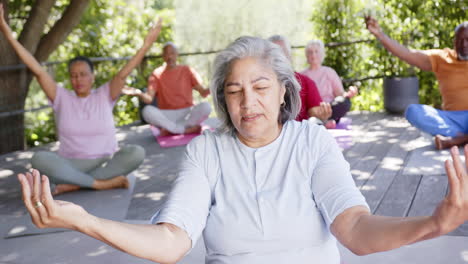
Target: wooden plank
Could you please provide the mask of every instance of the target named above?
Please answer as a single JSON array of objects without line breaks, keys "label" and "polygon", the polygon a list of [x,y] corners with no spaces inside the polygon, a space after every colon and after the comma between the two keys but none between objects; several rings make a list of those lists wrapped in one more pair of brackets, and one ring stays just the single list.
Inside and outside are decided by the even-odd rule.
[{"label": "wooden plank", "polygon": [[[378,131],[366,134],[368,149],[367,153],[361,155],[360,158],[356,158],[349,161],[351,166],[351,171],[357,185],[357,186],[361,186],[368,180],[384,159],[388,152],[396,143],[401,142],[400,136],[407,132],[409,124],[400,118],[389,120],[379,120],[378,123]],[[405,157],[406,153],[404,153]]]},{"label": "wooden plank", "polygon": [[[427,175],[422,177],[421,182],[416,193],[415,198],[408,214],[408,216],[424,216],[431,215],[436,207],[444,197],[445,197],[448,185],[447,177],[444,175]],[[407,175],[406,175],[406,177],[412,177]]]},{"label": "wooden plank", "polygon": [[418,175],[405,176],[399,173],[395,178],[387,192],[381,202],[376,209],[375,214],[379,215],[394,216],[406,216],[412,203],[414,197],[422,176]]},{"label": "wooden plank", "polygon": [[371,176],[360,188],[361,191],[365,197],[372,212],[374,212],[382,200],[389,187],[398,173],[401,173],[408,157],[408,153],[405,147],[409,141],[413,140],[418,135],[412,130],[407,130],[398,138],[396,143],[392,145],[386,156],[383,158],[378,167]]}]

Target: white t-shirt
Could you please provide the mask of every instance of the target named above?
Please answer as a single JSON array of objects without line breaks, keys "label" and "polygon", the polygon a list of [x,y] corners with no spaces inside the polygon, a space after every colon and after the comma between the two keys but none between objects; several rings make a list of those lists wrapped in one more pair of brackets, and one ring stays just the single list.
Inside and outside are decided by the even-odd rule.
[{"label": "white t-shirt", "polygon": [[367,206],[364,198],[355,185],[350,173],[350,169],[334,139],[323,127],[303,122],[289,121],[283,126],[280,136],[267,146],[255,149],[244,145],[234,135],[206,131],[189,144],[177,178],[168,200],[152,219],[153,223],[171,223],[185,230],[191,239],[193,247],[203,230],[204,239],[207,251],[206,263],[272,263],[321,263],[336,264],[340,263],[340,255],[334,238],[329,229],[336,216],[348,208],[359,205]]}]

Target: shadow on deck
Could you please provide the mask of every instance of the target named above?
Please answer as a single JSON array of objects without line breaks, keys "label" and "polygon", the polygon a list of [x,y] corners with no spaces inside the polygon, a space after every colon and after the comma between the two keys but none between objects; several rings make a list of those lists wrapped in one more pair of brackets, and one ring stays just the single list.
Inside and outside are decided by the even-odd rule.
[{"label": "shadow on deck", "polygon": [[[378,215],[401,216],[414,216],[431,214],[435,207],[448,191],[447,180],[443,167],[443,161],[449,157],[448,151],[436,151],[430,139],[424,137],[401,116],[393,116],[383,113],[355,112],[349,114],[353,121],[351,132],[353,145],[342,152],[350,165],[356,183],[366,198],[372,211]],[[42,149],[55,150],[58,144],[52,144],[47,146],[0,156],[0,231],[3,236],[10,234],[16,225],[19,238],[2,239],[0,250],[0,263],[37,263],[37,256],[51,256],[40,258],[49,263],[100,263],[104,262],[121,263],[150,263],[143,260],[137,261],[133,258],[75,232],[63,232],[57,229],[57,233],[36,235],[42,233],[51,233],[33,230],[22,204],[19,185],[16,179],[16,174],[30,168],[29,160],[33,152]],[[137,144],[145,147],[147,155],[142,166],[131,176],[132,186],[129,190],[116,190],[96,192],[85,190],[61,196],[57,198],[77,202],[92,212],[107,218],[130,222],[146,222],[163,202],[175,177],[176,166],[185,147],[161,148],[152,135],[148,125],[120,129],[117,136],[120,143]],[[454,252],[444,259],[454,259],[453,263],[465,263],[467,248],[460,248],[459,244],[467,245],[468,225],[466,223],[448,236],[419,246],[421,250],[425,247],[446,247]],[[436,257],[423,262],[411,257],[416,254],[411,249],[402,249],[391,255],[378,255],[368,258],[357,258],[342,248],[343,257],[346,263],[439,263]],[[198,263],[203,259],[202,246],[197,245],[197,250],[180,263]],[[411,262],[400,262],[401,258],[415,260]],[[24,248],[29,244],[35,247]]]}]

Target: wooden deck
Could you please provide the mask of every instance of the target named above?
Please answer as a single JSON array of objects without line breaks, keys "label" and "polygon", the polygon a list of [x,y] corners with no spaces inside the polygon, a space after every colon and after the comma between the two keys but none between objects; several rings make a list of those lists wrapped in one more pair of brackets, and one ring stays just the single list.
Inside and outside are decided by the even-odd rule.
[{"label": "wooden deck", "polygon": [[[401,216],[414,216],[431,214],[435,207],[447,192],[447,180],[443,168],[443,162],[448,156],[448,151],[434,151],[431,140],[422,136],[420,132],[410,126],[402,116],[393,116],[383,113],[355,112],[348,115],[353,119],[352,130],[353,145],[343,152],[351,167],[353,176],[357,185],[365,196],[372,211],[378,215]],[[175,169],[185,147],[163,149],[155,141],[147,125],[120,129],[118,137],[121,142],[143,145],[147,152],[147,156],[142,166],[133,174],[136,178],[129,203],[125,203],[125,220],[146,220],[150,218],[156,209],[164,200],[175,177]],[[21,202],[19,185],[15,175],[29,167],[29,161],[33,151],[14,152],[0,157],[0,216],[23,216],[26,212]],[[452,235],[468,236],[468,226],[466,222],[462,227],[453,232]],[[52,144],[41,149],[55,149],[57,144]]]}]

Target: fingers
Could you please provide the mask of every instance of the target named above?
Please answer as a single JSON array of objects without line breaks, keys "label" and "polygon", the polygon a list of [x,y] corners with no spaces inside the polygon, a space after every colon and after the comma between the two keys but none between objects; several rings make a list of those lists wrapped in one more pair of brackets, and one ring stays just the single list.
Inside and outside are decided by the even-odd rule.
[{"label": "fingers", "polygon": [[[39,220],[39,216],[35,209],[31,198],[32,196],[31,190],[32,185],[30,185],[26,175],[22,174],[18,174],[18,180],[20,181],[22,188],[22,193],[23,201],[31,217],[32,221],[35,225],[39,227],[41,226],[41,222]],[[29,172],[25,174],[29,174],[29,176],[31,176]]]},{"label": "fingers", "polygon": [[461,184],[465,183],[464,182],[464,176],[466,176],[466,168],[462,162],[461,160],[459,151],[457,146],[453,146],[450,150],[453,162],[457,177],[458,177]]},{"label": "fingers", "polygon": [[452,161],[446,159],[445,163],[445,167],[448,178],[449,188],[448,198],[451,200],[455,200],[460,194],[460,183],[458,177],[456,176],[456,172]]},{"label": "fingers", "polygon": [[41,199],[45,206],[45,210],[46,209],[49,216],[53,215],[54,205],[54,200],[50,189],[50,185],[48,177],[46,175],[42,175],[42,199]]},{"label": "fingers", "polygon": [[465,164],[465,166],[468,171],[468,145],[467,143],[464,147]]}]

